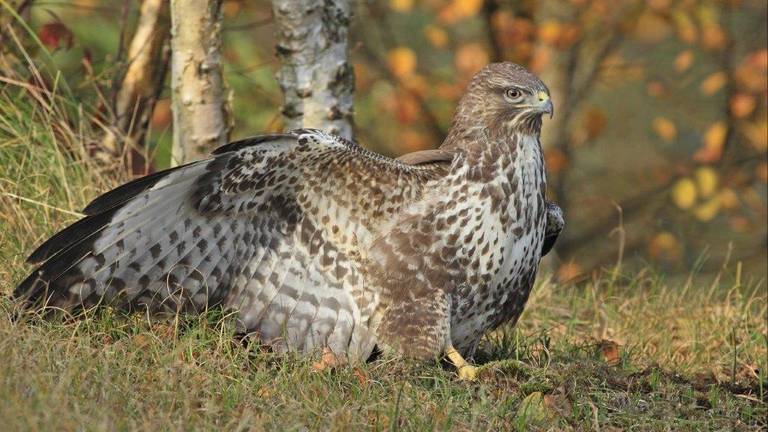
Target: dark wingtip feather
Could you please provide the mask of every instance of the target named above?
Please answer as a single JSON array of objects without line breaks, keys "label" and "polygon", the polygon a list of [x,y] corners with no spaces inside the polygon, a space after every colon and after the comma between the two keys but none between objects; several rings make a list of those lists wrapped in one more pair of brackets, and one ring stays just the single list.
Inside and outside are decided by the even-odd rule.
[{"label": "dark wingtip feather", "polygon": [[112,209],[93,216],[87,216],[55,234],[38,247],[27,259],[27,263],[34,264],[38,264],[56,255],[60,252],[79,242],[97,232],[109,222],[114,214],[119,208],[114,206]]},{"label": "dark wingtip feather", "polygon": [[103,194],[96,198],[87,205],[82,212],[87,215],[94,215],[108,210],[121,205],[132,198],[152,187],[163,178],[186,165],[180,166],[157,172],[137,179],[124,184]]}]

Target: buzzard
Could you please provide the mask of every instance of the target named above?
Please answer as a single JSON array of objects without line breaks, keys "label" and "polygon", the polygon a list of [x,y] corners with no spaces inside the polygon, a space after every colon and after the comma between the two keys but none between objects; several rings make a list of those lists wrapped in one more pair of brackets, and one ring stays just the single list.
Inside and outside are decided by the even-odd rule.
[{"label": "buzzard", "polygon": [[218,305],[235,312],[238,332],[255,338],[277,350],[325,351],[352,362],[368,359],[374,348],[423,360],[447,356],[464,379],[474,377],[474,368],[467,363],[485,332],[520,316],[533,284],[541,257],[551,249],[564,223],[559,207],[545,200],[545,168],[539,138],[543,115],[554,112],[547,88],[535,75],[512,63],[489,64],[474,77],[460,101],[449,134],[439,149],[411,153],[396,160],[376,154],[340,137],[310,129],[252,137],[220,147],[209,158],[143,177],[99,196],[84,209],[85,217],[45,241],[27,260],[40,265],[13,293],[30,309],[53,308],[70,312],[107,304],[127,310],[194,312]]}]

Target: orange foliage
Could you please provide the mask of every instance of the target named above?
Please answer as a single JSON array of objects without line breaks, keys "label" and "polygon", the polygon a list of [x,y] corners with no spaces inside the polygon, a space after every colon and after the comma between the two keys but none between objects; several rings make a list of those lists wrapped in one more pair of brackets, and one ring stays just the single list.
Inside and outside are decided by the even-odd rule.
[{"label": "orange foliage", "polygon": [[703,94],[708,95],[712,95],[721,89],[725,85],[727,81],[727,75],[723,72],[716,72],[707,76],[701,84],[700,88]]},{"label": "orange foliage", "polygon": [[736,118],[743,118],[749,116],[754,110],[756,106],[756,99],[752,95],[744,93],[740,93],[733,95],[730,101],[730,107],[731,111]]},{"label": "orange foliage", "polygon": [[679,73],[684,72],[689,69],[693,62],[694,58],[693,52],[691,49],[680,52],[675,59],[675,70]]},{"label": "orange foliage", "polygon": [[460,76],[468,80],[472,76],[489,62],[489,57],[484,46],[478,43],[470,43],[459,46],[454,59],[456,68]]},{"label": "orange foliage", "polygon": [[451,23],[476,15],[481,9],[483,4],[483,0],[452,0],[449,4],[439,11],[438,16],[439,20],[446,23]]},{"label": "orange foliage", "polygon": [[546,149],[544,153],[546,165],[548,171],[556,174],[564,169],[568,164],[567,158],[563,152],[557,149]]},{"label": "orange foliage", "polygon": [[677,130],[675,124],[670,120],[666,118],[662,117],[655,117],[652,123],[652,127],[656,134],[666,141],[669,142],[673,141],[677,135]]},{"label": "orange foliage", "polygon": [[426,37],[432,45],[438,48],[445,47],[448,41],[448,36],[446,32],[441,27],[430,25],[424,28],[424,33]]},{"label": "orange foliage", "polygon": [[400,79],[404,78],[412,74],[416,68],[417,60],[415,52],[409,48],[405,47],[398,47],[389,51],[387,58],[388,65],[393,74]]},{"label": "orange foliage", "polygon": [[693,159],[697,161],[706,163],[718,161],[720,159],[727,132],[727,124],[723,121],[718,121],[710,126],[704,134],[703,142],[703,146],[693,155]]}]

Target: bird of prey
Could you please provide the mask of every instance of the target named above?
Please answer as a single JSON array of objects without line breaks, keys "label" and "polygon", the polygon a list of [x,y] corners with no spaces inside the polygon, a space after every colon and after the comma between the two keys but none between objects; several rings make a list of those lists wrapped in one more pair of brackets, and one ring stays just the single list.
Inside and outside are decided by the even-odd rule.
[{"label": "bird of prey", "polygon": [[338,136],[307,129],[240,140],[216,149],[210,158],[155,173],[123,185],[95,199],[82,212],[87,216],[46,240],[27,260],[40,265],[13,293],[30,309],[52,308],[71,312],[106,304],[126,310],[185,313],[218,306],[235,312],[237,331],[278,349],[309,353],[328,350],[348,362],[365,361],[377,345],[382,351],[420,359],[449,358],[463,378],[472,378],[475,370],[468,362],[484,332],[519,318],[533,285],[541,257],[549,251],[564,224],[561,210],[545,199],[545,169],[539,138],[543,115],[554,112],[548,89],[537,77],[513,63],[493,63],[476,73],[459,103],[448,136],[437,150],[415,152],[395,160],[372,152]]}]

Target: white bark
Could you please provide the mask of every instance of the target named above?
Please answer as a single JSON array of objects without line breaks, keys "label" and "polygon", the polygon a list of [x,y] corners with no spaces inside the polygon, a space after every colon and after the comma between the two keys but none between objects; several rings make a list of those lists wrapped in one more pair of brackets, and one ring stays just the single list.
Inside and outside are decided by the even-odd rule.
[{"label": "white bark", "polygon": [[169,27],[168,9],[166,0],[144,0],[141,5],[139,21],[128,50],[129,65],[120,85],[115,100],[115,120],[114,129],[108,131],[101,145],[113,157],[120,154],[127,148],[137,145],[143,136],[145,123],[152,110],[158,85],[164,78],[165,61],[163,54],[163,45],[167,38]]},{"label": "white bark", "polygon": [[172,23],[171,34],[172,56],[171,60],[172,76],[173,116],[174,133],[172,155],[172,164],[180,164],[205,157],[214,148],[226,143],[231,129],[227,93],[223,80],[221,64],[221,0],[171,0],[171,17]]},{"label": "white bark", "polygon": [[276,76],[285,97],[282,111],[285,129],[306,128],[322,129],[352,139],[354,75],[348,59],[348,28],[351,17],[350,1],[346,0],[273,0],[273,9],[277,27],[277,54],[283,64]]}]

